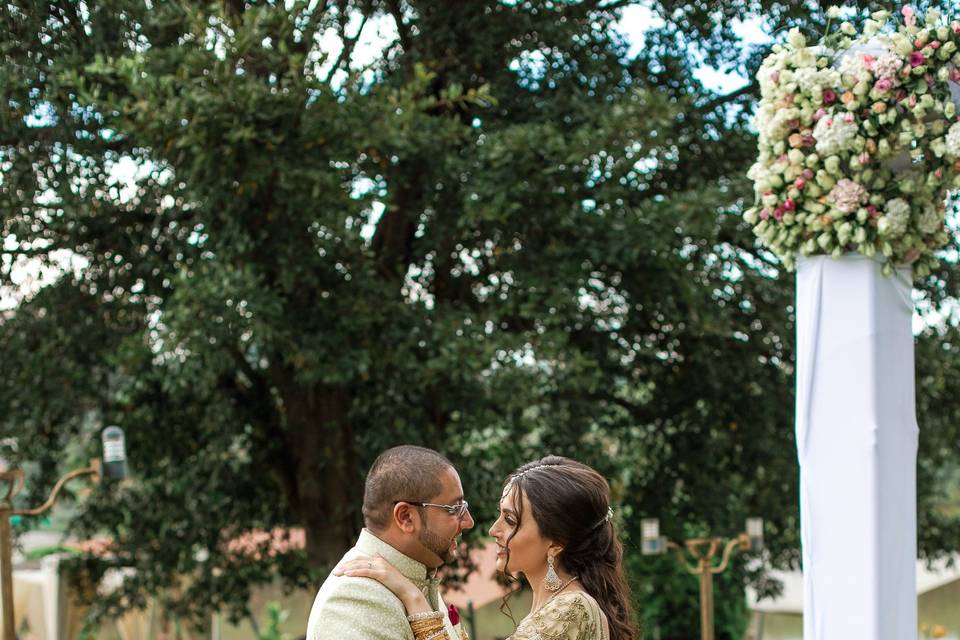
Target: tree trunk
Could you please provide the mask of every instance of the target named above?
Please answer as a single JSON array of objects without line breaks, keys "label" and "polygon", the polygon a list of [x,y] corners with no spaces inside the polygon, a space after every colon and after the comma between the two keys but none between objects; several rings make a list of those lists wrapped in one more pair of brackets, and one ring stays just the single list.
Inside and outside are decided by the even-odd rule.
[{"label": "tree trunk", "polygon": [[320,386],[312,389],[298,388],[285,398],[290,442],[295,463],[295,481],[300,519],[306,531],[306,550],[310,565],[319,568],[332,566],[353,543],[359,530],[362,489],[357,467],[358,459],[348,414],[350,407],[350,398],[345,389]]}]

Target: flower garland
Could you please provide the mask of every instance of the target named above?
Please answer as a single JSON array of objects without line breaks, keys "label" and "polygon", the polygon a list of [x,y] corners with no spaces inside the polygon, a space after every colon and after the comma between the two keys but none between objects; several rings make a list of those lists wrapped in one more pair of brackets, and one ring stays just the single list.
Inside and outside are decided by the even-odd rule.
[{"label": "flower garland", "polygon": [[830,33],[830,23],[842,13],[835,7],[828,10],[828,33],[820,46],[810,47],[798,28],[790,31],[785,45],[775,45],[757,75],[762,93],[755,124],[759,132],[759,158],[747,174],[755,183],[756,203],[744,216],[762,242],[781,257],[787,269],[793,269],[797,255],[841,255],[852,252],[884,258],[884,273],[891,273],[894,265],[912,264],[916,276],[926,276],[937,263],[933,253],[950,239],[944,225],[947,190],[960,187],[960,119],[956,116],[960,95],[960,21],[948,22],[934,9],[919,17],[910,6],[901,9],[902,20],[892,20],[889,11],[874,12],[859,35],[852,23],[842,22],[838,33]]}]

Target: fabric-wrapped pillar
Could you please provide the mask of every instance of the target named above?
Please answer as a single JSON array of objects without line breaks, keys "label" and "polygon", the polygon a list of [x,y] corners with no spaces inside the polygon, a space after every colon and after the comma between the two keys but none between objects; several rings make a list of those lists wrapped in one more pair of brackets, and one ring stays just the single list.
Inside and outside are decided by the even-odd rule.
[{"label": "fabric-wrapped pillar", "polygon": [[916,461],[918,430],[915,414],[915,380],[912,326],[912,276],[909,269],[898,269],[893,277],[883,277],[879,262],[862,256],[801,258],[797,273],[796,435],[800,468],[801,531],[804,580],[804,640],[900,640],[917,636],[916,563]]}]

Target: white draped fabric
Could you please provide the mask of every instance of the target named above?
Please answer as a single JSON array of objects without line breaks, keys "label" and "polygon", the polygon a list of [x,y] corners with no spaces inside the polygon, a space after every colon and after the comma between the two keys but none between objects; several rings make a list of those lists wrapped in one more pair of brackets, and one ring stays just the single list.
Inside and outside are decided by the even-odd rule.
[{"label": "white draped fabric", "polygon": [[909,269],[900,269],[893,278],[882,276],[879,262],[862,256],[831,257],[821,256],[800,259],[797,274],[797,346],[796,433],[800,470],[801,527],[804,580],[804,640],[900,640],[917,637],[916,563],[916,460],[918,429],[915,414],[915,380],[912,326],[912,277]]}]

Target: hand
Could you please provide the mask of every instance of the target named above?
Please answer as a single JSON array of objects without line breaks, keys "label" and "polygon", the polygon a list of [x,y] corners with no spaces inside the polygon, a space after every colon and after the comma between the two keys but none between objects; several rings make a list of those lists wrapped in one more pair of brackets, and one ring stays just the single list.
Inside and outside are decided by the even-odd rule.
[{"label": "hand", "polygon": [[408,615],[431,611],[429,604],[423,593],[407,578],[379,554],[368,556],[361,554],[343,562],[334,569],[333,575],[337,576],[360,577],[370,578],[378,581],[386,587],[398,597],[404,605]]}]

